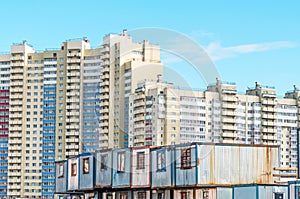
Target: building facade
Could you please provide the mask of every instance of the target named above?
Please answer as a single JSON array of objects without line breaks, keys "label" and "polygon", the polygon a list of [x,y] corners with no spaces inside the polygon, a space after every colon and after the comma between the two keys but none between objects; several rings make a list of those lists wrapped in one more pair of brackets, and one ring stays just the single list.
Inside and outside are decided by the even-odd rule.
[{"label": "building facade", "polygon": [[101,78],[101,111],[101,118],[100,120],[102,132],[100,139],[100,149],[128,146],[128,135],[129,113],[129,95],[133,92],[139,81],[147,79],[154,80],[158,74],[162,74],[162,65],[160,62],[160,51],[159,46],[151,45],[148,41],[144,40],[143,42],[133,42],[131,37],[124,30],[122,34],[110,34],[104,37],[103,42],[102,67]]},{"label": "building facade", "polygon": [[281,166],[296,168],[297,164],[297,128],[299,128],[299,91],[296,86],[293,91],[287,92],[284,98],[277,97],[275,87],[262,86],[257,82],[254,88],[247,90],[245,94],[238,94],[235,83],[225,82],[217,80],[216,84],[210,85],[202,91],[190,90],[178,88],[172,84],[162,82],[158,79],[157,81],[140,82],[136,89],[130,96],[129,116],[129,146],[136,147],[147,145],[167,145],[198,141],[203,142],[252,144],[277,145],[281,145]]},{"label": "building facade", "polygon": [[8,181],[7,177],[8,171],[8,145],[9,123],[9,96],[10,66],[10,56],[6,55],[0,55],[0,90],[0,198],[5,198],[7,195],[7,187]]},{"label": "building facade", "polygon": [[[83,152],[93,152],[101,148],[118,147],[127,146],[128,119],[129,96],[137,82],[148,78],[154,79],[157,74],[162,74],[162,66],[160,62],[160,51],[158,46],[151,45],[148,41],[133,42],[131,37],[125,31],[121,34],[112,34],[105,36],[100,47],[92,49],[89,41],[85,38],[64,41],[58,49],[47,49],[43,51],[37,51],[25,41],[12,45],[9,53],[0,54],[0,79],[1,83],[0,94],[0,134],[0,149],[1,153],[0,168],[0,195],[10,198],[52,198],[55,186],[55,160],[62,160],[79,154]],[[146,74],[141,73],[146,70]]]}]

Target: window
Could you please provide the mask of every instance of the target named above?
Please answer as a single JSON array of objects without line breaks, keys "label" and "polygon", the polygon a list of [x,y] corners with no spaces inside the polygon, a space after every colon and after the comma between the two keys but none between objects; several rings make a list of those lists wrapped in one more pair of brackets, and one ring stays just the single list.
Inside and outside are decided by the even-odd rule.
[{"label": "window", "polygon": [[89,174],[90,168],[90,163],[89,158],[84,158],[83,161],[83,174]]},{"label": "window", "polygon": [[137,169],[145,169],[145,152],[137,152]]},{"label": "window", "polygon": [[120,195],[120,199],[128,199],[128,193],[126,192],[121,192]]},{"label": "window", "polygon": [[188,193],[186,192],[182,192],[180,193],[181,195],[181,199],[188,199]]},{"label": "window", "polygon": [[100,160],[101,161],[100,164],[100,169],[103,170],[107,170],[107,164],[108,158],[108,154],[103,154],[105,155],[101,155]]},{"label": "window", "polygon": [[138,192],[138,199],[146,199],[146,192]]},{"label": "window", "polygon": [[158,193],[157,197],[158,196],[157,198],[160,199],[164,199],[164,193],[160,192],[162,193]]},{"label": "window", "polygon": [[117,159],[118,157],[117,162],[118,160],[117,171],[118,173],[122,173],[125,172],[125,152],[119,152],[117,155]]},{"label": "window", "polygon": [[284,198],[284,193],[274,193],[274,194],[273,198],[276,199],[284,199],[285,197]]},{"label": "window", "polygon": [[181,169],[190,169],[191,167],[191,148],[187,148],[185,149],[181,149]]},{"label": "window", "polygon": [[64,163],[60,163],[59,165],[58,178],[63,178],[64,176]]},{"label": "window", "polygon": [[205,190],[203,192],[203,199],[209,199],[209,191]]},{"label": "window", "polygon": [[77,164],[76,163],[72,163],[71,166],[71,176],[76,176],[77,174]]},{"label": "window", "polygon": [[166,166],[165,155],[165,151],[163,150],[159,151],[157,153],[157,172],[165,172],[166,170]]}]

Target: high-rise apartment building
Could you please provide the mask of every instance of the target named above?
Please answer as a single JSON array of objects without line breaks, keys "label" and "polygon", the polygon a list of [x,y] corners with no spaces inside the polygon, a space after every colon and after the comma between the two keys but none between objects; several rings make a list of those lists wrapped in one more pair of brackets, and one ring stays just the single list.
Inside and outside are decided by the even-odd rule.
[{"label": "high-rise apartment building", "polygon": [[5,198],[7,194],[7,184],[8,162],[8,143],[9,123],[9,90],[10,72],[9,74],[10,66],[10,56],[6,55],[0,55],[0,198]]},{"label": "high-rise apartment building", "polygon": [[59,49],[49,49],[42,52],[37,52],[25,42],[11,46],[11,53],[0,54],[0,79],[1,83],[0,94],[0,117],[1,121],[0,148],[1,152],[0,169],[0,191],[1,197],[16,198],[24,197],[37,198],[52,198],[55,185],[55,178],[54,161],[76,155],[84,151],[93,151],[99,148],[98,141],[100,132],[99,128],[100,72],[100,56],[102,52],[102,48],[90,49],[89,41],[85,39],[65,41]]},{"label": "high-rise apartment building", "polygon": [[83,152],[92,152],[99,148],[118,147],[127,146],[129,113],[129,96],[140,80],[155,79],[158,74],[162,74],[162,66],[160,62],[160,51],[158,46],[150,45],[148,41],[138,42],[133,42],[131,37],[125,31],[121,34],[112,34],[105,36],[101,48],[90,49],[90,43],[86,38],[71,40],[62,43],[60,48],[37,51],[25,41],[11,46],[11,53],[0,54],[0,79],[1,83],[0,94],[0,148],[1,152],[0,167],[0,191],[1,197],[16,198],[52,198],[55,185],[55,169],[54,164],[55,160],[62,160],[79,154]]},{"label": "high-rise apartment building", "polygon": [[238,94],[235,83],[225,82],[218,80],[216,84],[210,85],[205,89],[201,91],[182,89],[176,87],[172,84],[156,81],[140,82],[129,98],[129,146],[135,147],[146,145],[166,145],[197,141],[221,143],[237,143],[250,144],[281,145],[281,166],[295,168],[297,164],[297,128],[299,128],[299,121],[298,116],[300,112],[299,103],[299,91],[297,88],[293,91],[287,93],[283,99],[276,96],[276,91],[274,87],[264,86],[257,83],[254,88],[247,90],[245,94]]},{"label": "high-rise apartment building", "polygon": [[162,74],[163,67],[160,61],[160,51],[159,46],[149,44],[146,40],[142,42],[133,42],[131,37],[125,31],[121,34],[115,35],[111,34],[104,37],[103,46],[102,62],[101,81],[101,117],[101,127],[102,131],[100,139],[100,148],[108,148],[128,146],[129,105],[129,97],[139,81],[148,79],[150,80],[154,80],[158,74]]}]

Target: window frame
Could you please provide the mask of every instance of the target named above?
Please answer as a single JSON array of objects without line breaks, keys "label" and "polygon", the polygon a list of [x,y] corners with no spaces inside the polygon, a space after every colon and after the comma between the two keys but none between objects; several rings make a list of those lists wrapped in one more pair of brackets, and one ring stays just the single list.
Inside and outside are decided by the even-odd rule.
[{"label": "window frame", "polygon": [[77,176],[77,163],[71,163],[71,176],[73,177]]},{"label": "window frame", "polygon": [[117,155],[117,173],[125,173],[125,164],[126,166],[125,162],[126,158],[125,155],[125,151],[120,151],[122,152],[118,152]]},{"label": "window frame", "polygon": [[89,174],[90,172],[90,159],[88,156],[87,158],[83,158],[82,170],[83,174]]},{"label": "window frame", "polygon": [[182,148],[181,150],[180,163],[180,168],[183,169],[190,169],[192,168],[191,159],[191,155],[192,151],[190,147],[186,148]]},{"label": "window frame", "polygon": [[145,151],[140,151],[142,152],[137,152],[136,158],[137,164],[136,169],[139,170],[145,169]]}]

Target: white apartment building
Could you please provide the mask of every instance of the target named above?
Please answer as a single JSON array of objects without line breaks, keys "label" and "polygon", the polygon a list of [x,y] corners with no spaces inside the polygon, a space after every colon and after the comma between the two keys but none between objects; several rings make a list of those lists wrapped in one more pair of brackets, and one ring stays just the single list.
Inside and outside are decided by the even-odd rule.
[{"label": "white apartment building", "polygon": [[199,91],[176,88],[173,84],[156,81],[140,82],[134,93],[130,95],[129,118],[129,146],[135,147],[146,145],[166,145],[190,142],[196,142],[233,143],[250,144],[281,145],[281,167],[295,167],[297,163],[297,153],[296,148],[297,128],[299,128],[299,122],[298,115],[300,111],[298,107],[298,89],[288,93],[284,98],[278,98],[274,87],[263,86],[256,82],[255,87],[246,91],[246,94],[238,94],[235,83],[225,82],[217,80],[216,84],[208,86],[206,90]]}]

